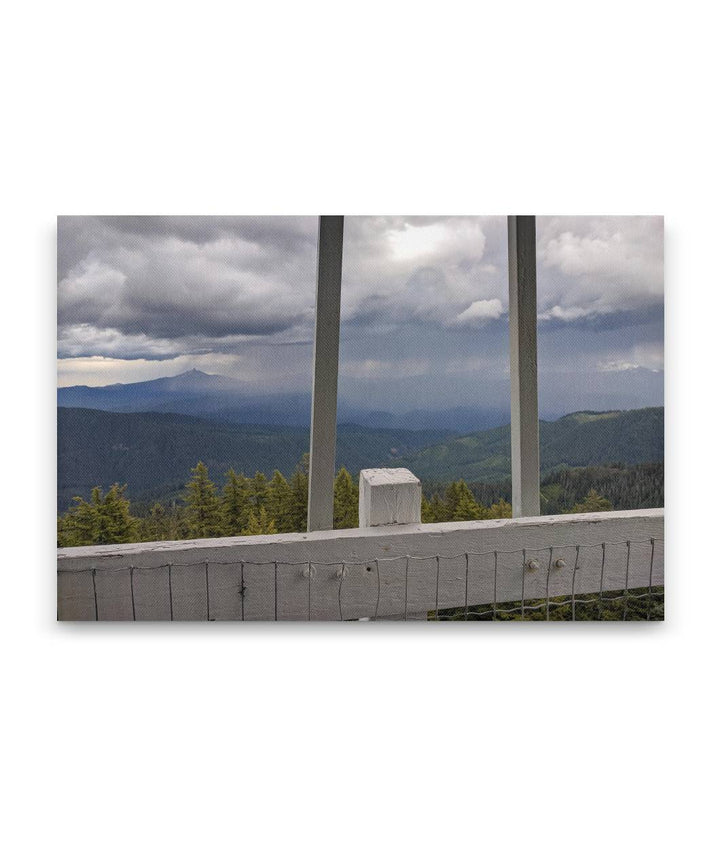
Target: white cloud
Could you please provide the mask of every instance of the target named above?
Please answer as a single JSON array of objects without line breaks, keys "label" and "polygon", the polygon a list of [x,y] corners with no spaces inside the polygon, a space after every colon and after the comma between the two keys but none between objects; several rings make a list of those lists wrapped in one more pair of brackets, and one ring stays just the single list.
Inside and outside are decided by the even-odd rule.
[{"label": "white cloud", "polygon": [[392,255],[396,260],[417,262],[431,258],[454,256],[482,257],[487,239],[477,218],[448,218],[442,221],[425,223],[418,217],[414,221],[409,218],[400,226],[387,231],[386,240],[391,250]]},{"label": "white cloud", "polygon": [[663,293],[663,222],[661,217],[539,217],[537,245],[538,265],[538,301],[540,318],[573,321],[580,318],[645,308],[662,303]]},{"label": "white cloud", "polygon": [[[455,317],[475,301],[499,298],[503,291],[504,251],[499,237],[502,233],[504,218],[459,217],[441,218],[406,217],[353,217],[346,220],[343,271],[343,319],[359,324],[400,323],[412,320],[444,326],[455,324]],[[488,258],[489,249],[501,256]]]},{"label": "white cloud", "polygon": [[620,372],[638,369],[643,369],[653,372],[661,372],[664,367],[664,347],[662,342],[646,342],[637,344],[623,352],[615,351],[605,355],[597,364],[597,370],[604,372]]},{"label": "white cloud", "polygon": [[487,300],[479,300],[475,301],[466,309],[458,315],[455,320],[455,324],[471,326],[479,322],[491,320],[496,320],[502,316],[503,312],[502,303],[498,298]]},{"label": "white cloud", "polygon": [[538,313],[538,320],[550,320],[573,321],[594,314],[593,306],[584,307],[576,306],[566,308],[556,305],[546,311]]}]

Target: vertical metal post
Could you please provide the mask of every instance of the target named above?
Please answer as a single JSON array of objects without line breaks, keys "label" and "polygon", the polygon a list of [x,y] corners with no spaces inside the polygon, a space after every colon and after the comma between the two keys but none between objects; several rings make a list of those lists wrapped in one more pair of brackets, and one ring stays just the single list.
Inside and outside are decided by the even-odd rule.
[{"label": "vertical metal post", "polygon": [[319,224],[314,356],[308,506],[308,531],[333,529],[333,498],[336,444],[340,312],[343,236],[344,218],[340,216],[320,216]]},{"label": "vertical metal post", "polygon": [[536,228],[534,216],[508,216],[510,364],[511,384],[511,436],[513,517],[535,516],[540,514],[539,468],[539,440],[537,364]]}]

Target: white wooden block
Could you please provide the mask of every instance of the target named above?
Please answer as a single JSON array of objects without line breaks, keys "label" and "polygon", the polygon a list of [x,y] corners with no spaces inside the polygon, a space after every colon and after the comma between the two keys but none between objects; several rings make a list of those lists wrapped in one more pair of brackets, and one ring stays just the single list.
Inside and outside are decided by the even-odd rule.
[{"label": "white wooden block", "polygon": [[406,468],[376,468],[362,470],[360,474],[359,493],[359,524],[361,528],[394,524],[404,524],[421,523],[421,484],[419,479]]}]

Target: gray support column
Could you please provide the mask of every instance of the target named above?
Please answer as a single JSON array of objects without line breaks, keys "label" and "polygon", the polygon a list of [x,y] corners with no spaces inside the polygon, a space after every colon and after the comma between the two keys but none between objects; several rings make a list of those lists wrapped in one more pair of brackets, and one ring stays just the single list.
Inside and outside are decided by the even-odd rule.
[{"label": "gray support column", "polygon": [[308,506],[308,531],[333,529],[333,493],[335,469],[340,312],[343,236],[344,218],[340,216],[320,216],[319,224],[314,356]]},{"label": "gray support column", "polygon": [[537,371],[536,231],[534,216],[508,216],[509,277],[509,316],[510,338],[512,491],[513,517],[537,516],[540,512],[539,469],[539,437]]}]

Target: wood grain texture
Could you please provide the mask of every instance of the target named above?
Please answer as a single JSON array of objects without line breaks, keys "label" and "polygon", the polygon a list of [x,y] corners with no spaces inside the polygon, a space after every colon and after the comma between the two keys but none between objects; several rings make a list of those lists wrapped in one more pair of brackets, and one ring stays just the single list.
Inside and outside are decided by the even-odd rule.
[{"label": "wood grain texture", "polygon": [[340,216],[321,216],[319,220],[317,277],[311,426],[308,513],[308,527],[309,531],[333,529],[333,489],[335,470],[340,314],[344,217]]},{"label": "wood grain texture", "polygon": [[511,387],[511,440],[513,517],[534,516],[540,514],[539,467],[539,441],[537,363],[536,233],[534,216],[509,216],[508,221],[510,365]]},{"label": "wood grain texture", "polygon": [[421,508],[422,492],[420,480],[407,468],[376,468],[361,470],[359,480],[359,527],[398,524],[417,524],[421,522]]},{"label": "wood grain texture", "polygon": [[[137,620],[170,620],[188,620],[222,620],[332,620],[368,617],[409,617],[439,608],[461,607],[471,605],[618,590],[664,584],[664,509],[456,523],[403,525],[305,533],[58,549],[58,619],[63,620],[95,620],[95,595],[99,620],[133,620],[133,609]],[[523,561],[536,561],[538,570],[529,571]],[[565,561],[562,569],[555,566],[558,559]]]}]

